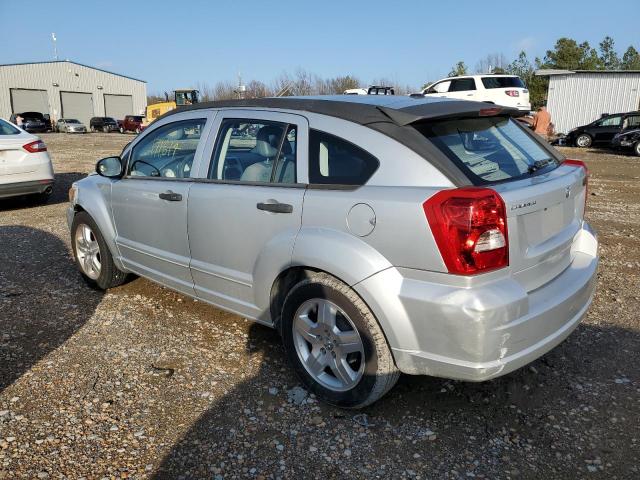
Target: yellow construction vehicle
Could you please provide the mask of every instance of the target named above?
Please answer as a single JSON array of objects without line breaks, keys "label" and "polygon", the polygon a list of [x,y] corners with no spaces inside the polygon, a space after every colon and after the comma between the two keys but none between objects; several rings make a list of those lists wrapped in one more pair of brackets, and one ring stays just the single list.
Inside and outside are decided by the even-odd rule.
[{"label": "yellow construction vehicle", "polygon": [[142,125],[143,129],[146,127],[157,118],[171,110],[185,106],[198,103],[199,99],[199,91],[194,89],[180,89],[174,91],[174,99],[170,101],[167,94],[165,93],[166,101],[148,105],[146,108],[146,116]]}]

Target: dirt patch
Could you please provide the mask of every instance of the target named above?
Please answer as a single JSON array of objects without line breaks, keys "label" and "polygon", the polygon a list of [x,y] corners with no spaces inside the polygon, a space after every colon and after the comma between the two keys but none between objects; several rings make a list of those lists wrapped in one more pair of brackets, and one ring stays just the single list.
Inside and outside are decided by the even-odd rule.
[{"label": "dirt patch", "polygon": [[593,150],[562,149],[567,156],[587,160],[591,175],[587,216],[599,233],[602,259],[597,293],[587,319],[568,340],[533,364],[497,380],[476,384],[405,375],[391,393],[363,412],[344,411],[321,404],[305,394],[287,364],[276,333],[138,278],[105,294],[87,288],[74,268],[64,212],[69,184],[92,170],[98,158],[118,153],[133,136],[116,134],[61,135],[42,135],[50,149],[58,176],[52,202],[40,207],[21,200],[3,201],[0,207],[0,478],[339,478],[639,478],[640,447],[640,327],[639,312],[640,230],[640,158]]}]

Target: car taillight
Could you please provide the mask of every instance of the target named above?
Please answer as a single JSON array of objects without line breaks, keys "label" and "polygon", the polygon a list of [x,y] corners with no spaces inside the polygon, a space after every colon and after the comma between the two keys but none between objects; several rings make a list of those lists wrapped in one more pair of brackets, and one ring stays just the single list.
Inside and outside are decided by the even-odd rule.
[{"label": "car taillight", "polygon": [[467,275],[480,273],[508,266],[508,241],[506,211],[504,202],[497,192],[492,189],[473,187],[440,191],[424,202],[423,208],[437,245],[449,273]]},{"label": "car taillight", "polygon": [[586,211],[587,202],[588,194],[588,169],[585,162],[579,160],[571,159],[566,159],[561,163],[565,164],[583,168],[584,170],[583,186],[585,187],[584,213]]},{"label": "car taillight", "polygon": [[519,97],[519,91],[517,90],[506,90],[505,92],[508,96],[513,97]]},{"label": "car taillight", "polygon": [[23,149],[30,153],[34,153],[43,152],[47,150],[46,144],[41,140],[37,140],[24,145],[23,144]]}]

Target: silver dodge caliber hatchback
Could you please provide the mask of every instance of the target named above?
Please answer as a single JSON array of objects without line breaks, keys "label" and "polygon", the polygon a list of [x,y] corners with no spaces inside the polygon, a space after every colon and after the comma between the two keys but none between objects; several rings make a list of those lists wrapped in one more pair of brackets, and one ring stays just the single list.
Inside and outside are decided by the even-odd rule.
[{"label": "silver dodge caliber hatchback", "polygon": [[510,118],[518,112],[486,104],[438,98],[336,96],[268,99],[206,103],[165,114],[126,147],[120,156],[99,160],[96,173],[72,185],[68,215],[73,249],[79,269],[89,283],[104,290],[121,284],[130,272],[279,330],[290,361],[305,386],[326,402],[355,409],[373,403],[393,387],[401,372],[481,382],[511,372],[549,351],[569,335],[583,318],[594,294],[598,261],[596,236],[584,219],[588,173],[582,161],[568,160]]}]

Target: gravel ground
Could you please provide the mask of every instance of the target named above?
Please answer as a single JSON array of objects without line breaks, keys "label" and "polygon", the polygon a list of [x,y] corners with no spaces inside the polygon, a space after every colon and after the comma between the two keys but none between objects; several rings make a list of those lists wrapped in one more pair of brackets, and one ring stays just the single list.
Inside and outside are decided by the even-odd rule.
[{"label": "gravel ground", "polygon": [[64,213],[68,186],[93,168],[96,158],[118,153],[131,136],[115,134],[94,134],[82,136],[43,135],[54,161],[57,179],[54,196],[45,207],[21,199],[0,202],[0,479],[29,478],[501,478],[640,478],[640,324],[639,315],[640,159],[606,152],[565,149],[567,156],[586,159],[591,173],[588,217],[601,235],[601,263],[597,295],[586,320],[568,340],[530,366],[490,382],[475,384],[424,377],[403,376],[395,389],[376,404],[360,412],[340,410],[317,402],[303,390],[287,365],[276,333],[138,278],[105,294],[90,289],[83,283],[72,261]]}]

